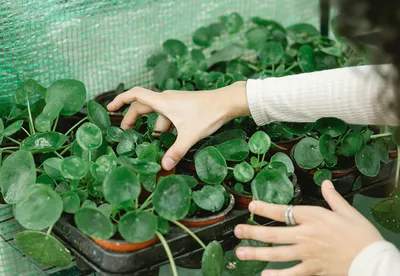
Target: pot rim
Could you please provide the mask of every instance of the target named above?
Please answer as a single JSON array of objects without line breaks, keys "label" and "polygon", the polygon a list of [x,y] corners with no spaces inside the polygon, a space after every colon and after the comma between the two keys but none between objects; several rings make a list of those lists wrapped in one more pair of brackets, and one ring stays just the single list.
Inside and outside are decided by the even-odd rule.
[{"label": "pot rim", "polygon": [[229,203],[227,207],[224,210],[220,211],[213,215],[207,217],[201,218],[185,218],[179,221],[184,222],[205,222],[227,216],[233,209],[233,208],[235,204],[235,199],[232,193],[229,192]]},{"label": "pot rim", "polygon": [[114,239],[100,240],[102,239],[90,238],[97,244],[102,247],[101,245],[97,243],[98,240],[98,242],[114,244],[129,245],[139,245],[149,243],[153,244],[154,243],[158,241],[158,240],[157,236],[154,236],[153,238],[147,241],[136,243],[129,242],[125,240]]}]

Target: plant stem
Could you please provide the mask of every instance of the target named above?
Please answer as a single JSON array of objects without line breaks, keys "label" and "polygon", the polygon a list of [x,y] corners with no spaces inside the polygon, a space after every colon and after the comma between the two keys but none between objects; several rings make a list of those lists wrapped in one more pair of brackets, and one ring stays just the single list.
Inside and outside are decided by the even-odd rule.
[{"label": "plant stem", "polygon": [[272,64],[272,70],[275,74],[275,64]]},{"label": "plant stem", "polygon": [[85,118],[84,118],[78,122],[65,133],[65,136],[69,136],[67,135],[69,134],[78,126],[83,122],[88,119],[87,118],[86,116]]},{"label": "plant stem", "polygon": [[248,67],[249,67],[254,70],[257,71],[261,71],[259,70],[261,69],[256,66],[250,63],[248,63]]},{"label": "plant stem", "polygon": [[372,135],[371,134],[370,139],[375,139],[385,137],[391,136],[393,134],[391,133],[383,133],[381,134]]},{"label": "plant stem", "polygon": [[40,169],[36,169],[37,172],[44,174],[47,173],[45,171]]},{"label": "plant stem", "polygon": [[156,235],[161,242],[168,257],[170,264],[172,270],[173,276],[178,276],[177,269],[172,253],[169,246],[164,237],[161,233],[157,232],[156,231]]},{"label": "plant stem", "polygon": [[51,232],[54,225],[54,224],[50,226],[47,231],[47,235],[49,235]]},{"label": "plant stem", "polygon": [[0,148],[0,150],[8,150],[19,149],[19,147],[6,147],[4,148]]},{"label": "plant stem", "polygon": [[19,145],[20,145],[22,144],[18,141],[10,137],[5,136],[4,138],[5,138]]},{"label": "plant stem", "polygon": [[28,99],[26,100],[27,104],[27,108],[29,116],[29,123],[31,134],[35,134],[34,123],[33,125],[33,120],[30,108],[30,103]]},{"label": "plant stem", "polygon": [[251,213],[250,216],[250,220],[254,221],[254,213]]},{"label": "plant stem", "polygon": [[16,108],[16,106],[15,104],[7,117],[6,121],[7,123],[10,119],[12,115]]},{"label": "plant stem", "polygon": [[233,171],[234,169],[235,168],[227,167],[227,169]]},{"label": "plant stem", "polygon": [[88,153],[88,159],[90,163],[92,158],[91,150],[89,150]]},{"label": "plant stem", "polygon": [[261,163],[264,162],[265,156],[266,156],[266,152],[265,152],[262,157]]},{"label": "plant stem", "polygon": [[54,124],[53,129],[52,131],[55,132],[56,130],[59,119],[59,115],[58,115]]},{"label": "plant stem", "polygon": [[395,184],[395,188],[398,188],[399,186],[399,182],[400,166],[400,156],[399,154],[400,150],[400,146],[397,146],[397,158],[396,171]]},{"label": "plant stem", "polygon": [[138,210],[139,211],[141,211],[151,204],[152,196],[153,198],[154,193],[151,193],[150,195],[144,202],[140,207]]},{"label": "plant stem", "polygon": [[63,156],[59,153],[56,151],[53,152],[61,159],[63,159]]},{"label": "plant stem", "polygon": [[139,205],[138,200],[138,199],[137,197],[134,201],[135,209],[136,211],[138,208],[138,203]]},{"label": "plant stem", "polygon": [[71,145],[69,145],[59,154],[63,155],[73,146]]},{"label": "plant stem", "polygon": [[289,72],[289,71],[298,66],[298,64],[296,61],[294,64],[285,70],[285,73]]},{"label": "plant stem", "polygon": [[31,136],[31,134],[23,127],[20,128],[29,136]]},{"label": "plant stem", "polygon": [[171,222],[189,234],[192,238],[198,242],[203,249],[206,249],[206,245],[190,230],[185,226],[177,221],[173,220],[171,220]]}]

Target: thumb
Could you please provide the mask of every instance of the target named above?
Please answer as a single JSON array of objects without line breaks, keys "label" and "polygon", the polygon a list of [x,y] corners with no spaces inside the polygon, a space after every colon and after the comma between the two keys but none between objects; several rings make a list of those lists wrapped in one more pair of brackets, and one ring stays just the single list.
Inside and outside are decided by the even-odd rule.
[{"label": "thumb", "polygon": [[184,137],[184,138],[178,134],[177,138],[175,142],[165,154],[162,160],[162,166],[165,170],[169,171],[173,169],[176,165],[186,154],[193,145],[194,145],[193,140],[188,137]]},{"label": "thumb", "polygon": [[338,212],[346,212],[350,210],[352,208],[350,204],[336,191],[332,182],[330,181],[324,181],[321,188],[324,199],[325,199],[333,211]]}]

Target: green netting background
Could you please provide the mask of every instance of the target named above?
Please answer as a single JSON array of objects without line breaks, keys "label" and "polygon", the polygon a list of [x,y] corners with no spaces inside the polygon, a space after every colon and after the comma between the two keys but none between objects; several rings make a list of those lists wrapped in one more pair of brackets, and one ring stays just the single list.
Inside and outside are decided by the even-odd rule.
[{"label": "green netting background", "polygon": [[[46,87],[59,78],[74,78],[82,81],[86,84],[89,99],[100,93],[112,90],[122,81],[128,88],[137,85],[151,87],[152,77],[145,65],[148,56],[160,49],[162,42],[169,38],[182,39],[188,46],[192,47],[191,35],[197,28],[215,21],[221,16],[235,11],[240,13],[246,21],[255,16],[277,20],[285,26],[300,22],[310,23],[319,28],[319,0],[313,0],[176,0],[133,0],[15,0],[10,1],[0,0],[0,114],[7,111],[13,101],[10,96],[21,81],[28,78],[34,78]],[[12,215],[12,207],[2,205],[0,209],[0,275],[49,275],[57,269],[40,266],[27,259],[15,249],[13,242],[14,236],[22,230]],[[233,37],[224,37],[215,44],[222,47],[227,41],[232,41]],[[243,36],[234,35],[236,40],[244,40]],[[70,271],[66,275],[73,275]]]}]

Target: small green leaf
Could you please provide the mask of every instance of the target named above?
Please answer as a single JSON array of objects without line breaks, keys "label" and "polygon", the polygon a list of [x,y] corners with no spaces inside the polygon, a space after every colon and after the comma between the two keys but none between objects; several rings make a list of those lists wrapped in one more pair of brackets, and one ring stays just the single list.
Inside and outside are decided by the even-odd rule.
[{"label": "small green leaf", "polygon": [[82,159],[82,158],[74,156],[69,156],[71,157],[64,158],[61,163],[61,167],[60,170],[63,177],[69,179],[75,180],[79,180],[85,177],[89,169],[89,163]]},{"label": "small green leaf", "polygon": [[23,140],[21,144],[21,149],[31,152],[33,154],[38,153],[53,152],[59,150],[63,146],[66,141],[66,136],[60,133],[54,132],[47,132],[45,133],[37,133]]},{"label": "small green leaf", "polygon": [[144,242],[150,240],[154,237],[157,230],[157,217],[153,214],[147,211],[141,212],[132,211],[127,213],[122,217],[118,223],[118,229],[122,237],[127,241],[134,243],[139,243]]},{"label": "small green leaf", "polygon": [[176,79],[178,75],[178,70],[176,65],[172,63],[171,63],[167,60],[163,60],[154,67],[153,73],[153,77],[154,81],[159,88],[163,87],[167,79],[172,78],[172,79]]},{"label": "small green leaf", "polygon": [[101,105],[93,100],[88,101],[88,117],[90,121],[98,127],[104,132],[111,127],[111,124],[109,115],[106,109]]},{"label": "small green leaf", "polygon": [[374,133],[371,129],[367,128],[363,133],[362,131],[363,140],[364,144],[367,144],[371,139],[371,137]]},{"label": "small green leaf", "polygon": [[134,141],[126,139],[124,139],[118,143],[116,150],[119,156],[127,156],[132,155],[135,151],[135,145]]},{"label": "small green leaf", "polygon": [[348,157],[353,157],[360,150],[363,145],[363,138],[360,132],[349,132],[345,137],[340,148],[340,153],[345,156]]},{"label": "small green leaf", "polygon": [[122,156],[117,159],[117,162],[121,165],[141,174],[150,175],[158,173],[161,169],[160,165],[154,162],[149,162],[138,159],[130,158],[123,156]]},{"label": "small green leaf", "polygon": [[185,81],[189,81],[193,78],[196,73],[197,69],[197,62],[193,60],[188,60],[184,62],[181,68],[179,68],[179,77],[180,79]]},{"label": "small green leaf", "polygon": [[51,127],[53,123],[53,122],[59,115],[63,107],[62,103],[59,101],[55,100],[53,101],[48,103],[43,109],[42,113],[37,116],[35,120],[35,127],[38,131],[43,132],[51,131]]},{"label": "small green leaf", "polygon": [[288,204],[292,200],[294,193],[294,187],[287,175],[281,173],[275,170],[263,170],[258,173],[254,179],[251,184],[251,189],[255,200],[260,200],[268,203],[281,204]]},{"label": "small green leaf", "polygon": [[[17,132],[21,129],[23,124],[23,120],[20,120],[16,121],[4,129],[2,132],[0,128],[0,135],[7,137],[9,137],[16,133]],[[0,142],[1,144],[1,140]]]},{"label": "small green leaf", "polygon": [[244,185],[240,183],[236,183],[234,187],[232,188],[239,193],[243,194],[247,193],[245,191]]},{"label": "small green leaf", "polygon": [[220,17],[220,20],[223,27],[225,31],[229,34],[233,34],[239,32],[242,27],[243,27],[244,23],[243,19],[237,12],[233,12],[227,16],[224,16]]},{"label": "small green leaf", "polygon": [[241,57],[244,53],[245,49],[246,48],[239,44],[231,44],[220,50],[213,53],[208,61],[208,67],[210,67],[218,63],[223,62],[227,62]]},{"label": "small green leaf", "polygon": [[253,178],[255,173],[253,167],[249,164],[246,162],[242,162],[239,164],[235,165],[233,173],[234,173],[234,176],[237,181],[245,183],[251,181]]},{"label": "small green leaf", "polygon": [[176,136],[176,135],[170,132],[162,132],[160,136],[160,141],[163,146],[168,149],[169,148],[175,143],[177,137]]},{"label": "small green leaf", "polygon": [[323,162],[323,157],[320,152],[319,147],[319,141],[314,138],[306,137],[299,142],[295,147],[294,152],[294,158],[298,166],[304,169],[313,169],[319,166]]},{"label": "small green leaf", "polygon": [[252,135],[248,143],[250,151],[255,154],[263,154],[267,152],[270,149],[271,145],[271,141],[270,137],[264,132],[262,131],[258,131]]},{"label": "small green leaf", "polygon": [[210,211],[213,212],[220,211],[224,204],[225,200],[224,195],[218,187],[207,185],[200,190],[199,191],[195,191],[192,193],[192,197],[194,201],[198,206],[204,210]]},{"label": "small green leaf", "polygon": [[191,191],[188,186],[184,179],[176,175],[169,175],[159,181],[156,189],[153,195],[153,205],[157,214],[164,218],[168,220],[179,220],[185,218],[189,210],[191,197]]},{"label": "small green leaf", "polygon": [[198,180],[192,176],[186,175],[179,175],[179,177],[181,177],[186,183],[190,189],[192,189],[198,185]]},{"label": "small green leaf", "polygon": [[386,164],[390,161],[388,149],[383,139],[378,139],[380,140],[376,140],[375,143],[372,144],[372,146],[376,148],[379,153],[380,159],[384,164]]},{"label": "small green leaf", "polygon": [[79,211],[80,207],[80,199],[77,193],[73,192],[68,192],[62,195],[63,208],[64,212],[74,214]]},{"label": "small green leaf", "polygon": [[309,123],[281,123],[282,128],[289,133],[300,136],[303,135],[308,134],[313,128],[313,124]]},{"label": "small green leaf", "polygon": [[234,77],[238,78],[237,74],[239,74],[246,77],[251,75],[253,71],[248,65],[248,63],[242,60],[234,60],[230,62],[229,62],[226,69],[227,73],[235,74],[234,75]]},{"label": "small green leaf", "polygon": [[15,237],[15,244],[28,258],[33,260],[41,264],[51,266],[61,267],[65,267],[69,266],[72,262],[72,257],[70,253],[62,243],[52,236],[42,232],[34,231],[24,231],[19,233]]},{"label": "small green leaf", "polygon": [[336,152],[336,145],[334,139],[328,134],[324,134],[320,137],[319,144],[319,149],[321,154],[325,159],[330,160],[335,156]]},{"label": "small green leaf", "polygon": [[337,118],[329,117],[325,117],[327,118],[322,118],[316,121],[315,128],[322,134],[328,134],[332,137],[337,137],[341,135],[346,132],[347,126],[345,122]]},{"label": "small green leaf", "polygon": [[290,176],[289,175],[285,164],[279,161],[274,161],[272,162],[271,162],[263,169],[268,170],[272,170],[277,171],[282,174]]},{"label": "small green leaf", "polygon": [[156,187],[156,183],[157,175],[155,174],[149,175],[139,174],[138,176],[139,180],[142,185],[147,191],[152,192],[154,191]]},{"label": "small green leaf", "polygon": [[313,48],[308,45],[304,45],[299,49],[298,58],[298,63],[303,72],[307,73],[316,71],[316,65]]},{"label": "small green leaf", "polygon": [[331,168],[333,168],[337,165],[338,159],[337,155],[335,155],[331,158],[323,160],[325,161],[325,163],[326,167]]},{"label": "small green leaf", "polygon": [[333,46],[331,47],[321,47],[320,50],[321,51],[326,54],[329,55],[341,58],[343,54],[342,51],[337,47]]},{"label": "small green leaf", "polygon": [[117,167],[112,170],[108,175],[104,181],[103,186],[103,191],[105,199],[112,205],[117,207],[124,204],[130,202],[135,199],[139,196],[141,190],[139,181],[137,177],[133,172],[128,169],[124,167]]},{"label": "small green leaf", "polygon": [[362,185],[362,180],[360,175],[358,178],[357,176],[357,178],[353,184],[353,186],[352,190],[355,191],[361,189]]},{"label": "small green leaf", "polygon": [[313,26],[309,24],[301,23],[299,24],[292,25],[287,28],[287,34],[289,38],[295,42],[302,44],[309,43],[313,41],[320,36],[320,32]]},{"label": "small green leaf", "polygon": [[283,163],[286,167],[286,171],[288,175],[292,175],[294,172],[294,166],[292,160],[285,154],[281,152],[278,152],[271,157],[270,162],[279,162]]},{"label": "small green leaf", "polygon": [[88,195],[89,196],[87,191],[85,190],[80,190],[75,193],[77,193],[81,203],[82,202],[83,202],[88,199]]},{"label": "small green leaf", "polygon": [[[97,207],[99,208],[96,208],[105,214],[105,215],[110,216],[112,213],[112,207],[111,205],[107,203],[104,203]],[[95,205],[94,207],[96,207]]]},{"label": "small green leaf", "polygon": [[70,187],[68,183],[64,181],[62,182],[61,182],[56,186],[55,191],[60,194],[67,192],[70,190]]},{"label": "small green leaf", "polygon": [[249,147],[246,141],[240,139],[236,139],[234,140],[230,140],[222,143],[216,146],[216,147],[220,152],[227,162],[228,161],[242,161],[246,159],[248,157],[249,153]]},{"label": "small green leaf", "polygon": [[317,170],[314,174],[313,178],[315,183],[320,186],[321,186],[324,181],[327,180],[331,180],[332,178],[332,174],[330,170],[326,169],[320,169],[322,170]]},{"label": "small green leaf", "polygon": [[206,60],[206,58],[202,51],[203,50],[198,49],[194,49],[191,51],[191,55],[192,59],[193,60],[199,63],[202,61]]},{"label": "small green leaf", "polygon": [[262,27],[254,27],[250,29],[245,33],[245,36],[247,40],[247,47],[250,49],[260,50],[265,43],[266,43],[268,34],[268,30],[266,28]]},{"label": "small green leaf", "polygon": [[222,247],[217,241],[214,241],[209,243],[205,249],[205,250],[202,257],[202,266],[201,264],[202,271],[202,275],[205,276],[222,276],[224,271],[224,255]]},{"label": "small green leaf", "polygon": [[96,203],[90,200],[86,200],[82,203],[81,207],[84,208],[84,207],[91,208],[95,208],[97,207]]},{"label": "small green leaf", "polygon": [[386,199],[378,203],[371,207],[371,213],[374,218],[381,226],[390,231],[396,233],[400,233],[400,220],[399,216],[400,210],[400,204],[398,198],[395,197],[393,198]]},{"label": "small green leaf", "polygon": [[48,175],[55,180],[63,180],[64,178],[61,173],[61,169],[62,159],[56,157],[52,157],[44,161],[43,164],[44,169],[47,174]]},{"label": "small green leaf", "polygon": [[38,176],[36,180],[36,184],[43,184],[48,186],[52,188],[54,188],[55,184],[54,180],[49,176],[47,174],[43,174],[39,176]]},{"label": "small green leaf", "polygon": [[167,235],[170,231],[170,226],[168,220],[165,219],[159,216],[157,218],[157,231],[164,235]]},{"label": "small green leaf", "polygon": [[166,53],[162,52],[158,53],[156,53],[152,55],[148,58],[146,62],[146,66],[150,68],[154,68],[157,64],[163,61],[168,59],[168,57]]},{"label": "small green leaf", "polygon": [[171,56],[175,58],[183,57],[187,52],[187,48],[185,44],[182,41],[174,39],[168,39],[162,45],[165,52],[169,54]]},{"label": "small green leaf", "polygon": [[242,130],[229,130],[231,131],[226,131],[218,134],[214,136],[207,141],[200,147],[196,153],[196,154],[205,148],[209,146],[215,146],[223,143],[230,140],[240,139],[242,140],[246,140],[247,136],[247,134]]},{"label": "small green leaf", "polygon": [[363,148],[356,153],[355,158],[356,165],[359,171],[363,174],[370,177],[374,177],[378,175],[380,170],[380,158],[378,150],[376,148],[369,145],[365,145]]},{"label": "small green leaf", "polygon": [[[149,162],[157,162],[157,149],[155,145],[153,144],[149,144],[139,151],[138,157],[141,160]],[[137,153],[138,153],[138,151],[136,152]],[[141,145],[143,145],[142,143]]]},{"label": "small green leaf", "polygon": [[82,231],[85,235],[94,238],[104,240],[106,240],[112,237],[114,233],[114,228],[108,216],[101,211],[100,210],[88,207],[80,209],[74,216],[75,223],[81,232]]},{"label": "small green leaf", "polygon": [[28,79],[19,84],[16,90],[14,98],[16,103],[18,104],[22,104],[26,102],[26,100],[36,92],[40,92],[44,90],[45,91],[46,89],[39,84],[34,80],[32,79]]},{"label": "small green leaf", "polygon": [[79,127],[76,133],[76,140],[81,148],[87,150],[92,150],[97,149],[102,145],[103,141],[103,136],[100,128],[99,127],[92,123],[85,123]]},{"label": "small green leaf", "polygon": [[315,54],[316,71],[328,70],[338,68],[340,67],[340,65],[337,57],[325,54],[325,53],[318,51]]},{"label": "small green leaf", "polygon": [[179,81],[175,79],[171,78],[169,78],[165,80],[164,89],[167,90],[179,90],[181,87],[181,85]]},{"label": "small green leaf", "polygon": [[97,181],[102,182],[103,182],[105,178],[111,170],[112,168],[116,167],[117,164],[114,158],[107,155],[106,155],[99,157],[96,161],[96,163],[92,163],[90,167],[90,170],[92,175]]},{"label": "small green leaf", "polygon": [[227,165],[225,160],[221,153],[214,147],[207,147],[199,152],[195,157],[195,165],[197,174],[200,179],[204,182],[210,184],[219,184],[224,180],[227,175]]},{"label": "small green leaf", "polygon": [[278,64],[281,60],[283,57],[285,52],[281,44],[273,41],[267,43],[261,48],[260,55],[260,60],[262,64],[264,67]]},{"label": "small green leaf", "polygon": [[121,128],[113,126],[111,126],[111,127],[107,129],[106,134],[107,141],[112,142],[118,142],[122,141],[122,137],[124,132]]}]

